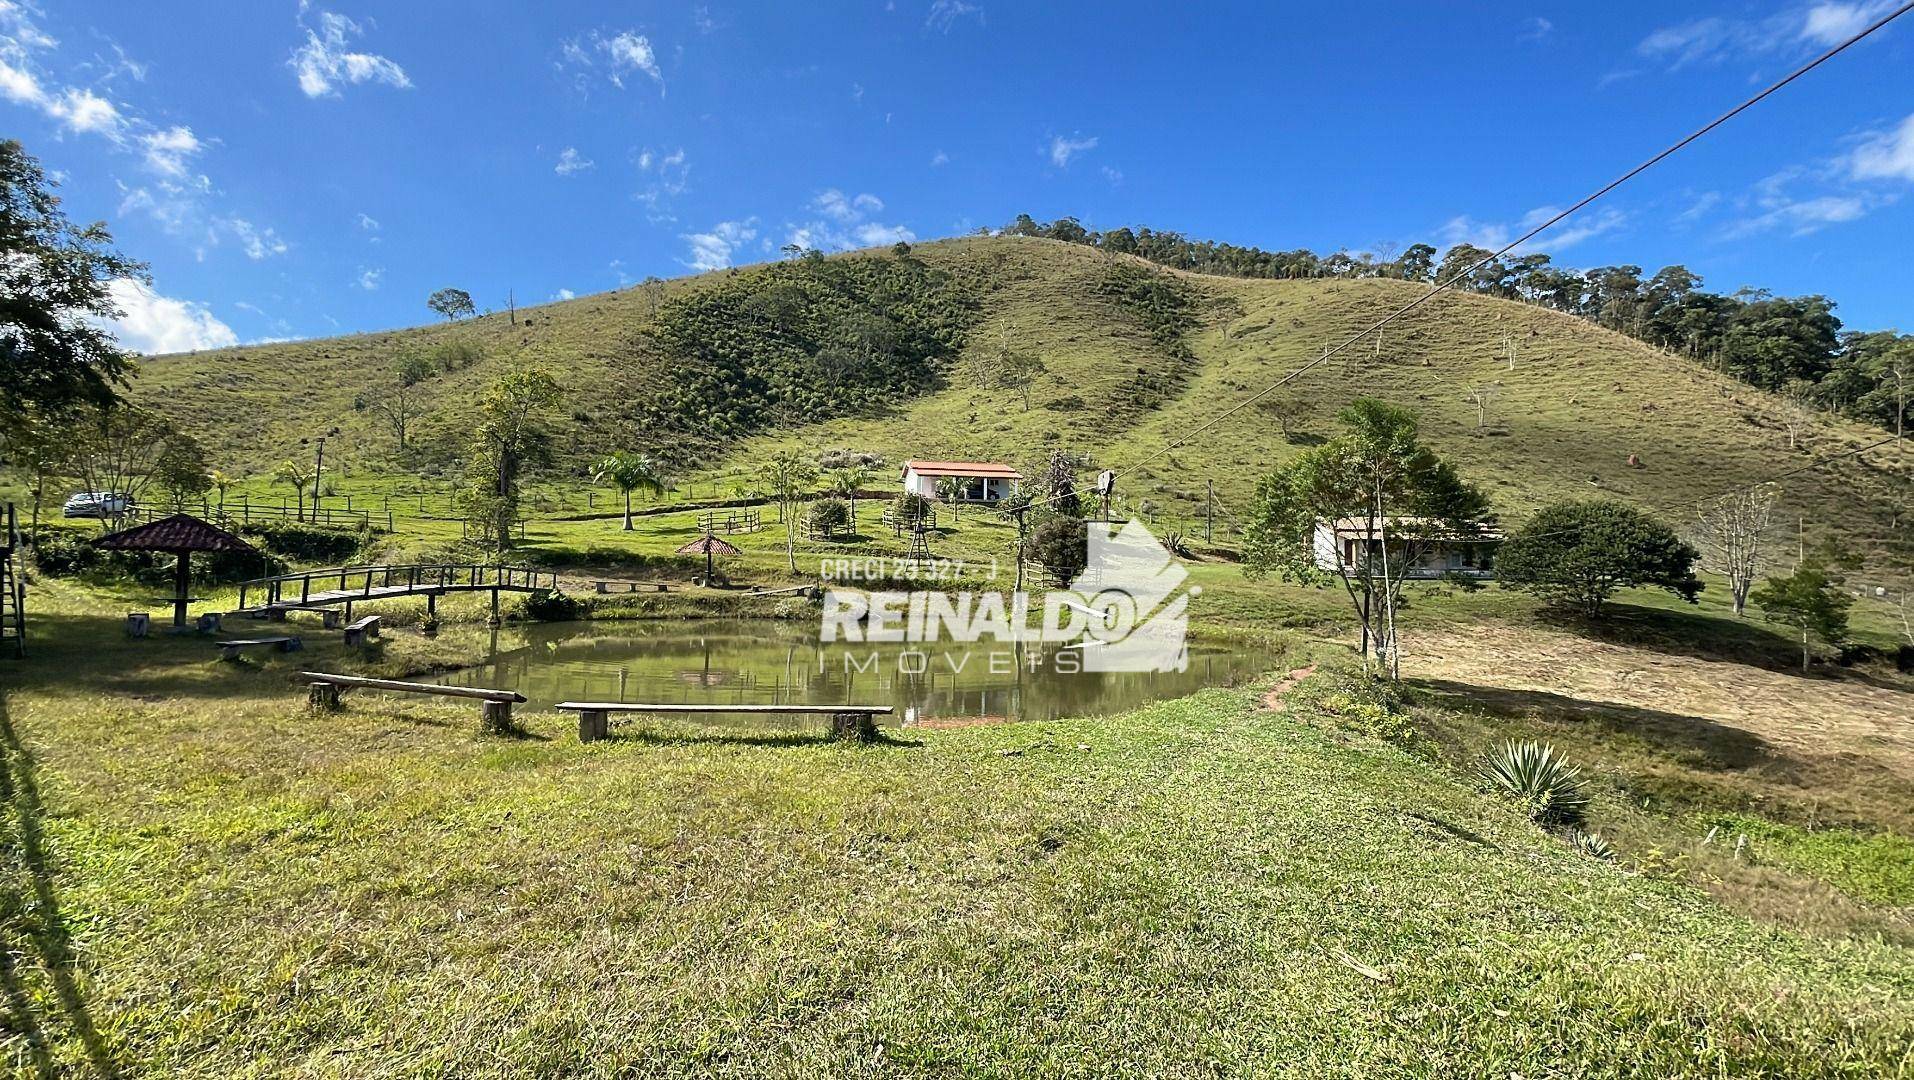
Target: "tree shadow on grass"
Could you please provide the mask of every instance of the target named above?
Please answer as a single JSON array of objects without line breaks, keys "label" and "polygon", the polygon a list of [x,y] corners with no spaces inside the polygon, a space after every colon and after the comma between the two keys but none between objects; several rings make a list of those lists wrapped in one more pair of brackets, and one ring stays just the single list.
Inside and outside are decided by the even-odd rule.
[{"label": "tree shadow on grass", "polygon": [[[79,1039],[95,1072],[105,1078],[119,1075],[110,1052],[93,1019],[74,969],[71,937],[58,903],[42,824],[45,814],[38,785],[36,764],[13,728],[5,694],[0,692],[0,802],[6,819],[0,827],[5,859],[19,870],[0,879],[0,939],[0,993],[4,994],[8,1025],[24,1038],[39,1076],[61,1076],[49,1045],[50,1029],[63,1026]],[[35,995],[29,984],[44,979],[49,991]]]},{"label": "tree shadow on grass", "polygon": [[880,730],[874,739],[860,743],[840,739],[827,731],[761,732],[698,730],[676,732],[628,723],[613,725],[612,740],[637,742],[653,745],[723,745],[772,748],[797,748],[837,744],[875,747],[914,748],[923,746],[921,741],[897,738]]},{"label": "tree shadow on grass", "polygon": [[1906,691],[1909,685],[1853,668],[1819,664],[1808,674],[1800,669],[1800,640],[1754,618],[1739,619],[1689,610],[1672,610],[1613,602],[1605,607],[1601,618],[1591,621],[1572,613],[1555,613],[1546,618],[1547,624],[1607,644],[1637,647],[1706,661],[1739,663],[1801,678],[1850,679],[1881,689]]},{"label": "tree shadow on grass", "polygon": [[1522,722],[1519,737],[1578,737],[1620,769],[1630,789],[1695,802],[1709,802],[1729,792],[1762,799],[1777,798],[1834,812],[1841,807],[1874,826],[1906,828],[1908,806],[1914,806],[1914,778],[1870,757],[1855,753],[1803,754],[1778,745],[1753,732],[1701,717],[1539,691],[1492,687],[1441,679],[1407,680],[1424,698],[1453,711],[1436,735],[1453,761],[1478,750],[1483,731],[1454,730],[1471,709]]}]

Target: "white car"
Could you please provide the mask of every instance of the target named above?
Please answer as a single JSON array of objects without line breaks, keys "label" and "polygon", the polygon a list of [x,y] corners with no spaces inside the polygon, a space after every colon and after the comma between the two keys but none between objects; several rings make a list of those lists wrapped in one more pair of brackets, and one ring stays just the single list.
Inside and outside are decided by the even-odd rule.
[{"label": "white car", "polygon": [[126,514],[132,507],[132,499],[126,495],[114,493],[81,492],[71,496],[63,505],[63,516],[69,518],[115,518]]}]

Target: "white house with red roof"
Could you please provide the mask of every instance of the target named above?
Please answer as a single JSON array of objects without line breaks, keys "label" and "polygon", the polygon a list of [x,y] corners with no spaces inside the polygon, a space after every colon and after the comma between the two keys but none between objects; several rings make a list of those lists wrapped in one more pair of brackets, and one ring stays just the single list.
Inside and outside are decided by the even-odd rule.
[{"label": "white house with red roof", "polygon": [[918,460],[910,460],[903,464],[902,475],[903,487],[906,492],[934,500],[940,498],[938,490],[940,482],[948,479],[957,481],[960,486],[959,502],[994,502],[1013,494],[1022,478],[1022,473],[1008,465],[997,463]]}]

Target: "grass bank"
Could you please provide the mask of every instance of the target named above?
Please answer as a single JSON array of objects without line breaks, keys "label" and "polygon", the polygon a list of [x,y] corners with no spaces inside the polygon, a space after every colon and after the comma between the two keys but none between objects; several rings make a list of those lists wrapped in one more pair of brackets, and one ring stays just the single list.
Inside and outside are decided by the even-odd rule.
[{"label": "grass bank", "polygon": [[866,749],[834,745],[801,731],[742,737],[693,727],[643,727],[591,747],[572,741],[564,718],[532,713],[523,740],[476,739],[469,706],[369,697],[338,716],[307,715],[283,664],[219,665],[184,641],[123,642],[105,613],[53,615],[31,666],[8,663],[0,741],[5,760],[8,1059],[15,1067],[217,1076],[287,1072],[329,1075],[1172,1075],[1287,1071],[1299,1075],[1894,1075],[1914,1038],[1914,966],[1907,949],[1882,942],[1812,939],[1727,914],[1690,888],[1583,858],[1431,762],[1259,710],[1257,690],[1215,690],[1112,718],[923,733]]}]

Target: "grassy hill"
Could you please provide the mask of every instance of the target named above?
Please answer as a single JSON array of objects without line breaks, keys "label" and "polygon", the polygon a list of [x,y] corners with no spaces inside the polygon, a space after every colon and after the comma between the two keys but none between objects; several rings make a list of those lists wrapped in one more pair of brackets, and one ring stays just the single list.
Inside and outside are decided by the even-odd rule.
[{"label": "grassy hill", "polygon": [[[1831,532],[1874,556],[1914,505],[1914,456],[1899,446],[1809,467],[1881,437],[1878,431],[1824,414],[1797,423],[1791,440],[1783,400],[1572,316],[1476,295],[1445,295],[1261,403],[1232,415],[1183,447],[1170,444],[1425,288],[1386,280],[1252,280],[1186,275],[1056,241],[998,236],[920,244],[912,256],[948,278],[970,306],[949,355],[925,361],[925,393],[867,393],[852,416],[823,417],[813,408],[766,409],[721,439],[696,428],[698,402],[677,402],[682,430],[658,422],[657,404],[680,388],[666,373],[686,361],[683,328],[661,339],[661,320],[712,290],[729,290],[747,316],[774,302],[791,264],[731,270],[526,309],[514,324],[501,312],[456,324],[144,360],[133,393],[185,422],[241,473],[256,473],[297,452],[298,439],[340,427],[328,456],[352,473],[434,474],[447,469],[471,402],[484,384],[515,365],[543,364],[559,375],[570,397],[559,450],[574,473],[589,455],[631,446],[676,457],[688,478],[746,472],[775,447],[871,449],[894,461],[913,456],[1031,461],[1053,446],[1089,452],[1103,465],[1139,467],[1122,484],[1132,508],[1146,499],[1169,521],[1193,520],[1212,481],[1223,519],[1245,503],[1256,477],[1316,437],[1333,433],[1333,412],[1353,397],[1370,394],[1416,407],[1431,443],[1489,491],[1503,516],[1517,522],[1546,500],[1606,491],[1679,519],[1711,492],[1784,474],[1781,519],[1804,523],[1810,540]],[[474,363],[429,380],[412,453],[401,459],[382,418],[354,401],[385,392],[398,356],[451,345],[481,354]],[[983,389],[982,365],[1004,346],[1036,354],[1047,368],[1030,389],[1027,412],[1015,391]],[[1111,287],[1115,277],[1160,281],[1188,304],[1184,333],[1166,332],[1160,313]],[[703,323],[718,350],[736,322]],[[1479,409],[1470,392],[1488,385],[1493,399]],[[863,252],[830,261],[891,259]]]}]

